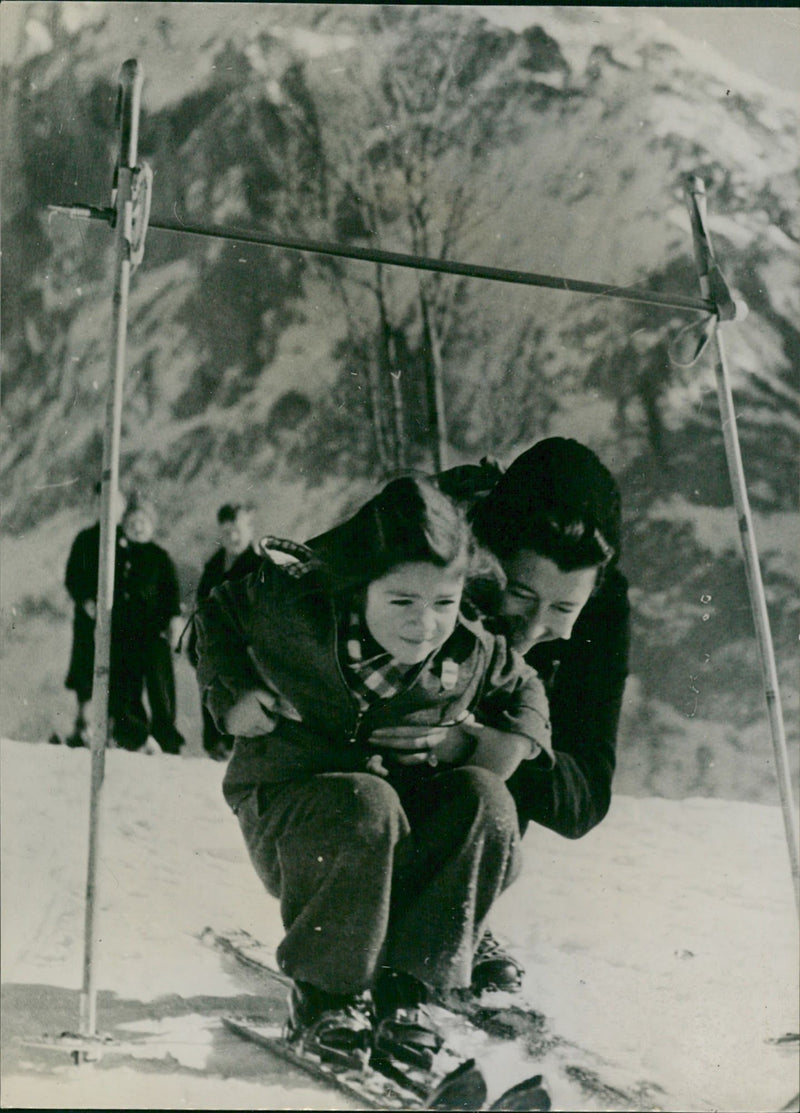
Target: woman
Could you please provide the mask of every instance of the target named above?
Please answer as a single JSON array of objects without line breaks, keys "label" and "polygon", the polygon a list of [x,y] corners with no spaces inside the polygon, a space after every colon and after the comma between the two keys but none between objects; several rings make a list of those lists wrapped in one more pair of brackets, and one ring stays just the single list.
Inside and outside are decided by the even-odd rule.
[{"label": "woman", "polygon": [[[522,833],[529,822],[536,822],[568,838],[580,838],[601,821],[609,810],[616,759],[616,738],[628,666],[630,614],[626,579],[617,567],[621,549],[622,516],[619,488],[610,472],[590,449],[574,440],[556,437],[542,440],[515,459],[506,472],[485,461],[481,466],[455,469],[439,477],[440,487],[469,506],[475,534],[499,559],[508,580],[498,606],[488,600],[488,609],[494,612],[490,628],[499,630],[538,672],[546,686],[550,708],[555,767],[544,771],[535,760],[520,767],[508,783],[516,804]],[[523,968],[486,933],[475,954],[472,988],[476,993],[489,986],[512,990],[519,985]]]}]

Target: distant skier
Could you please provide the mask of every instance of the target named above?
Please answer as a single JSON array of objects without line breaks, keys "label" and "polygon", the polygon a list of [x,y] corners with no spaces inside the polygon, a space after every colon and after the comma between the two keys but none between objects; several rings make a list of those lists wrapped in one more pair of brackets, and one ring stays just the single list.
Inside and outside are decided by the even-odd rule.
[{"label": "distant skier", "polygon": [[[252,508],[248,505],[237,503],[226,503],[220,507],[217,513],[221,544],[204,566],[197,589],[196,598],[198,604],[207,598],[213,589],[229,579],[239,579],[258,569],[263,559],[253,546]],[[215,760],[224,761],[229,757],[233,747],[233,737],[220,731],[207,708],[201,703],[204,750]],[[195,668],[197,663],[194,627],[192,623],[189,633],[186,651],[187,657]]]},{"label": "distant skier", "polygon": [[[125,749],[178,753],[185,741],[175,725],[176,697],[171,643],[172,621],[180,614],[178,581],[174,566],[167,552],[152,540],[156,518],[153,504],[134,492],[125,504],[116,538],[114,597],[112,612],[109,683],[109,710],[110,732],[117,745]],[[78,711],[74,732],[67,740],[68,745],[81,746],[90,744],[91,730],[88,713],[93,688],[94,640],[99,560],[99,522],[76,536],[67,564],[66,584],[75,605],[74,638],[66,686],[76,692]],[[145,688],[150,709],[149,716],[142,700]]]},{"label": "distant skier", "polygon": [[[390,483],[352,518],[297,551],[299,560],[283,567],[266,559],[258,573],[217,588],[197,612],[199,679],[205,700],[220,725],[238,736],[223,784],[226,798],[238,817],[254,865],[267,890],[280,899],[285,931],[277,959],[293,980],[290,1027],[306,1048],[328,1058],[358,1062],[373,1047],[415,1063],[436,1052],[442,1042],[426,1004],[430,987],[469,986],[475,940],[492,903],[518,871],[518,825],[514,804],[504,782],[521,763],[552,764],[546,697],[537,674],[498,637],[459,613],[463,587],[479,577],[500,586],[497,563],[475,545],[463,513],[429,482],[404,478]],[[417,767],[383,766],[382,733],[412,722],[420,745],[445,723],[464,722],[473,710],[480,725],[472,725],[470,762],[455,768],[428,751]],[[277,707],[263,687],[271,682],[290,704]]]}]

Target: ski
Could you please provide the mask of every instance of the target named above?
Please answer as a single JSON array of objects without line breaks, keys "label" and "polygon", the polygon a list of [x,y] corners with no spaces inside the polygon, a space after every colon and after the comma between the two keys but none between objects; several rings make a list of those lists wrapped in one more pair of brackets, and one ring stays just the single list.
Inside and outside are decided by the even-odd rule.
[{"label": "ski", "polygon": [[[318,1055],[306,1051],[298,1042],[287,1039],[284,1030],[263,1018],[227,1017],[221,1018],[227,1029],[277,1055],[320,1080],[377,1108],[460,1110],[551,1110],[551,1099],[547,1085],[541,1073],[522,1079],[489,1104],[487,1082],[482,1070],[468,1050],[465,1054],[447,1044],[436,1054],[430,1067],[413,1066],[391,1056],[374,1054],[365,1068],[342,1068],[322,1061]],[[273,967],[271,954],[260,941],[241,930],[220,934],[209,927],[200,933],[200,940],[227,953],[242,965],[288,989],[292,981]],[[474,1051],[474,1041],[466,1042]]]},{"label": "ski", "polygon": [[[430,1069],[413,1066],[386,1055],[372,1057],[366,1070],[343,1069],[321,1061],[318,1056],[304,1051],[296,1042],[289,1041],[280,1027],[258,1018],[223,1017],[223,1022],[228,1029],[270,1051],[323,1081],[364,1101],[379,1102],[378,1108],[400,1108],[476,1110],[480,1109],[546,1111],[552,1107],[547,1084],[540,1072],[517,1082],[491,1103],[487,1105],[487,1081],[470,1051],[475,1051],[475,1041],[467,1038],[465,1054],[446,1045],[437,1054]],[[220,933],[209,926],[199,934],[200,940],[229,954],[240,964],[288,988],[292,980],[272,966],[272,955],[261,942],[243,930]]]},{"label": "ski", "polygon": [[222,1016],[222,1022],[226,1029],[266,1050],[315,1078],[354,1099],[369,1109],[406,1109],[410,1103],[417,1104],[417,1095],[399,1087],[369,1066],[362,1069],[336,1069],[319,1058],[291,1044],[284,1036],[281,1028],[256,1019]]},{"label": "ski", "polygon": [[[436,1054],[430,1067],[413,1066],[388,1054],[372,1055],[369,1063],[359,1068],[334,1065],[303,1048],[301,1042],[289,1040],[282,1028],[258,1018],[223,1016],[221,1021],[228,1030],[260,1046],[324,1082],[362,1102],[372,1103],[369,1107],[382,1109],[482,1109],[487,1097],[486,1081],[473,1058],[461,1057],[446,1045]],[[244,931],[222,935],[207,927],[199,937],[234,956],[239,962],[287,988],[292,981],[271,965],[263,945]]]},{"label": "ski", "polygon": [[374,1059],[360,1069],[335,1067],[287,1039],[279,1027],[259,1019],[222,1016],[222,1022],[226,1029],[260,1047],[359,1102],[362,1107],[372,1109],[432,1110],[511,1111],[534,1113],[551,1110],[550,1096],[542,1075],[536,1075],[514,1085],[490,1105],[486,1106],[487,1090],[483,1075],[474,1060],[465,1060],[439,1078],[390,1059]]},{"label": "ski", "polygon": [[[487,1093],[485,1080],[474,1060],[459,1061],[456,1056],[447,1054],[444,1072],[436,1062],[429,1072],[387,1057],[374,1057],[361,1067],[345,1067],[331,1064],[303,1048],[302,1044],[288,1039],[282,1028],[259,1019],[224,1016],[220,1019],[226,1029],[266,1050],[332,1087],[375,1109],[474,1110],[483,1108]],[[451,1058],[457,1064],[453,1067],[450,1062]]]},{"label": "ski", "polygon": [[[443,1008],[462,1017],[471,1025],[498,1039],[516,1042],[525,1048],[525,1054],[546,1068],[555,1063],[560,1071],[586,1098],[602,1107],[623,1110],[657,1110],[665,1108],[670,1099],[662,1087],[653,1082],[631,1079],[623,1072],[555,1033],[542,1013],[521,994],[501,991],[486,991],[478,999],[468,992],[455,990],[440,996],[437,1001]],[[507,1108],[523,1108],[517,1104]]]},{"label": "ski", "polygon": [[[547,1018],[521,995],[488,990],[479,1000],[464,992],[454,991],[440,996],[435,1005],[453,1018],[460,1028],[451,1034],[457,1046],[465,1050],[464,1059],[477,1055],[487,1072],[493,1068],[495,1059],[500,1062],[504,1045],[515,1045],[519,1052],[514,1066],[522,1075],[527,1064],[537,1072],[508,1090],[489,1109],[550,1109],[550,1101],[557,1101],[557,1107],[582,1109],[651,1110],[680,1107],[680,1102],[656,1083],[638,1078],[554,1032]],[[269,949],[252,935],[239,929],[221,933],[208,926],[201,934],[202,940],[230,954],[239,963],[288,986],[290,980],[272,967],[273,958]],[[480,1046],[475,1034],[481,1034],[487,1042]],[[495,1093],[503,1085],[494,1078]]]},{"label": "ski", "polygon": [[19,1041],[27,1047],[51,1051],[58,1051],[67,1053],[76,1065],[85,1062],[99,1062],[106,1052],[119,1050],[120,1045],[111,1035],[105,1034],[86,1035],[65,1031],[57,1035],[44,1034],[38,1037],[21,1037]]}]

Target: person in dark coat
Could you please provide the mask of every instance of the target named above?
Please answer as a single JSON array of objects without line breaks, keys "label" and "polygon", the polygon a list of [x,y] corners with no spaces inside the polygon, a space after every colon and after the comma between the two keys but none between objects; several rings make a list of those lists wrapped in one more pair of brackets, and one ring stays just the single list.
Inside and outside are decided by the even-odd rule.
[{"label": "person in dark coat", "polygon": [[[122,534],[118,543],[112,623],[109,707],[113,738],[124,749],[178,754],[186,741],[176,727],[176,689],[172,656],[173,627],[180,614],[179,584],[175,567],[168,553],[152,539],[156,523],[155,508],[150,501],[137,494],[132,494],[122,518]],[[142,701],[145,690],[149,707],[149,716]]]},{"label": "person in dark coat", "polygon": [[[542,677],[549,697],[555,769],[538,768],[536,761],[523,763],[509,781],[523,834],[529,822],[538,823],[569,839],[581,838],[609,812],[616,759],[616,739],[628,666],[630,619],[627,582],[617,565],[621,547],[621,501],[616,481],[594,453],[576,440],[554,437],[543,440],[516,458],[505,473],[491,462],[454,469],[438,477],[440,487],[470,507],[473,526],[479,539],[499,558],[508,579],[501,601],[474,599],[479,609],[493,614],[489,626],[501,631]],[[472,988],[477,992],[490,985],[512,990],[519,984],[522,968],[487,932],[476,952]]]},{"label": "person in dark coat", "polygon": [[[109,673],[109,712],[110,734],[117,745],[126,749],[178,753],[185,742],[176,725],[176,696],[171,644],[171,623],[180,613],[178,580],[174,566],[167,552],[152,540],[156,518],[152,503],[133,493],[126,505],[121,501],[122,521],[117,527]],[[76,536],[67,562],[66,585],[75,605],[72,651],[65,686],[75,692],[79,707],[75,727],[66,744],[73,746],[89,746],[91,738],[89,707],[93,691],[94,637],[98,583],[100,524],[96,523]],[[142,700],[145,689],[150,710],[149,715]]]},{"label": "person in dark coat", "polygon": [[[91,713],[94,661],[94,632],[96,616],[96,600],[98,587],[100,522],[96,522],[91,526],[81,530],[74,540],[67,561],[65,576],[65,585],[74,605],[71,651],[65,687],[75,693],[77,704],[76,718],[72,732],[65,740],[70,747],[90,746],[92,732]],[[125,508],[125,497],[118,491],[111,505],[119,545],[121,530],[118,522]],[[99,481],[94,488],[95,497],[99,499],[101,487]],[[55,734],[51,740],[61,741]]]},{"label": "person in dark coat", "polygon": [[[239,579],[257,570],[263,559],[253,546],[252,507],[239,503],[227,503],[218,508],[217,520],[220,530],[220,545],[204,566],[196,592],[196,600],[198,605],[210,596],[212,590],[227,580]],[[233,737],[220,731],[206,706],[201,702],[203,730],[203,748],[213,760],[226,761],[233,748]],[[194,668],[197,664],[195,631],[193,623],[190,630],[186,653]]]}]

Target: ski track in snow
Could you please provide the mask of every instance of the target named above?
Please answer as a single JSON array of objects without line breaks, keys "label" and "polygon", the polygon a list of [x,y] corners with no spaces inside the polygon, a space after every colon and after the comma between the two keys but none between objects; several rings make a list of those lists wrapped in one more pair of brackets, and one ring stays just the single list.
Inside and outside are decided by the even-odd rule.
[{"label": "ski track in snow", "polygon": [[[3,740],[0,790],[2,845],[3,1106],[68,1108],[155,1108],[348,1109],[356,1105],[223,1030],[217,1019],[223,1012],[259,1012],[279,1023],[285,996],[198,939],[204,927],[243,928],[273,949],[281,937],[278,907],[260,888],[220,789],[223,768],[209,761],[108,752],[103,798],[97,957],[98,1027],[120,1043],[97,1064],[73,1066],[67,1054],[21,1042],[78,1028],[88,831],[89,753]],[[626,1079],[658,1082],[683,1103],[670,1108],[763,1111],[781,1109],[797,1089],[797,1043],[770,1043],[798,1029],[796,920],[781,815],[778,807],[713,800],[616,799],[604,824],[574,843],[537,827],[526,834],[524,875],[499,901],[491,921],[498,936],[512,944],[527,966],[526,992],[560,1035],[604,1057]],[[509,1058],[491,1065],[511,1083],[516,1064]]]}]

